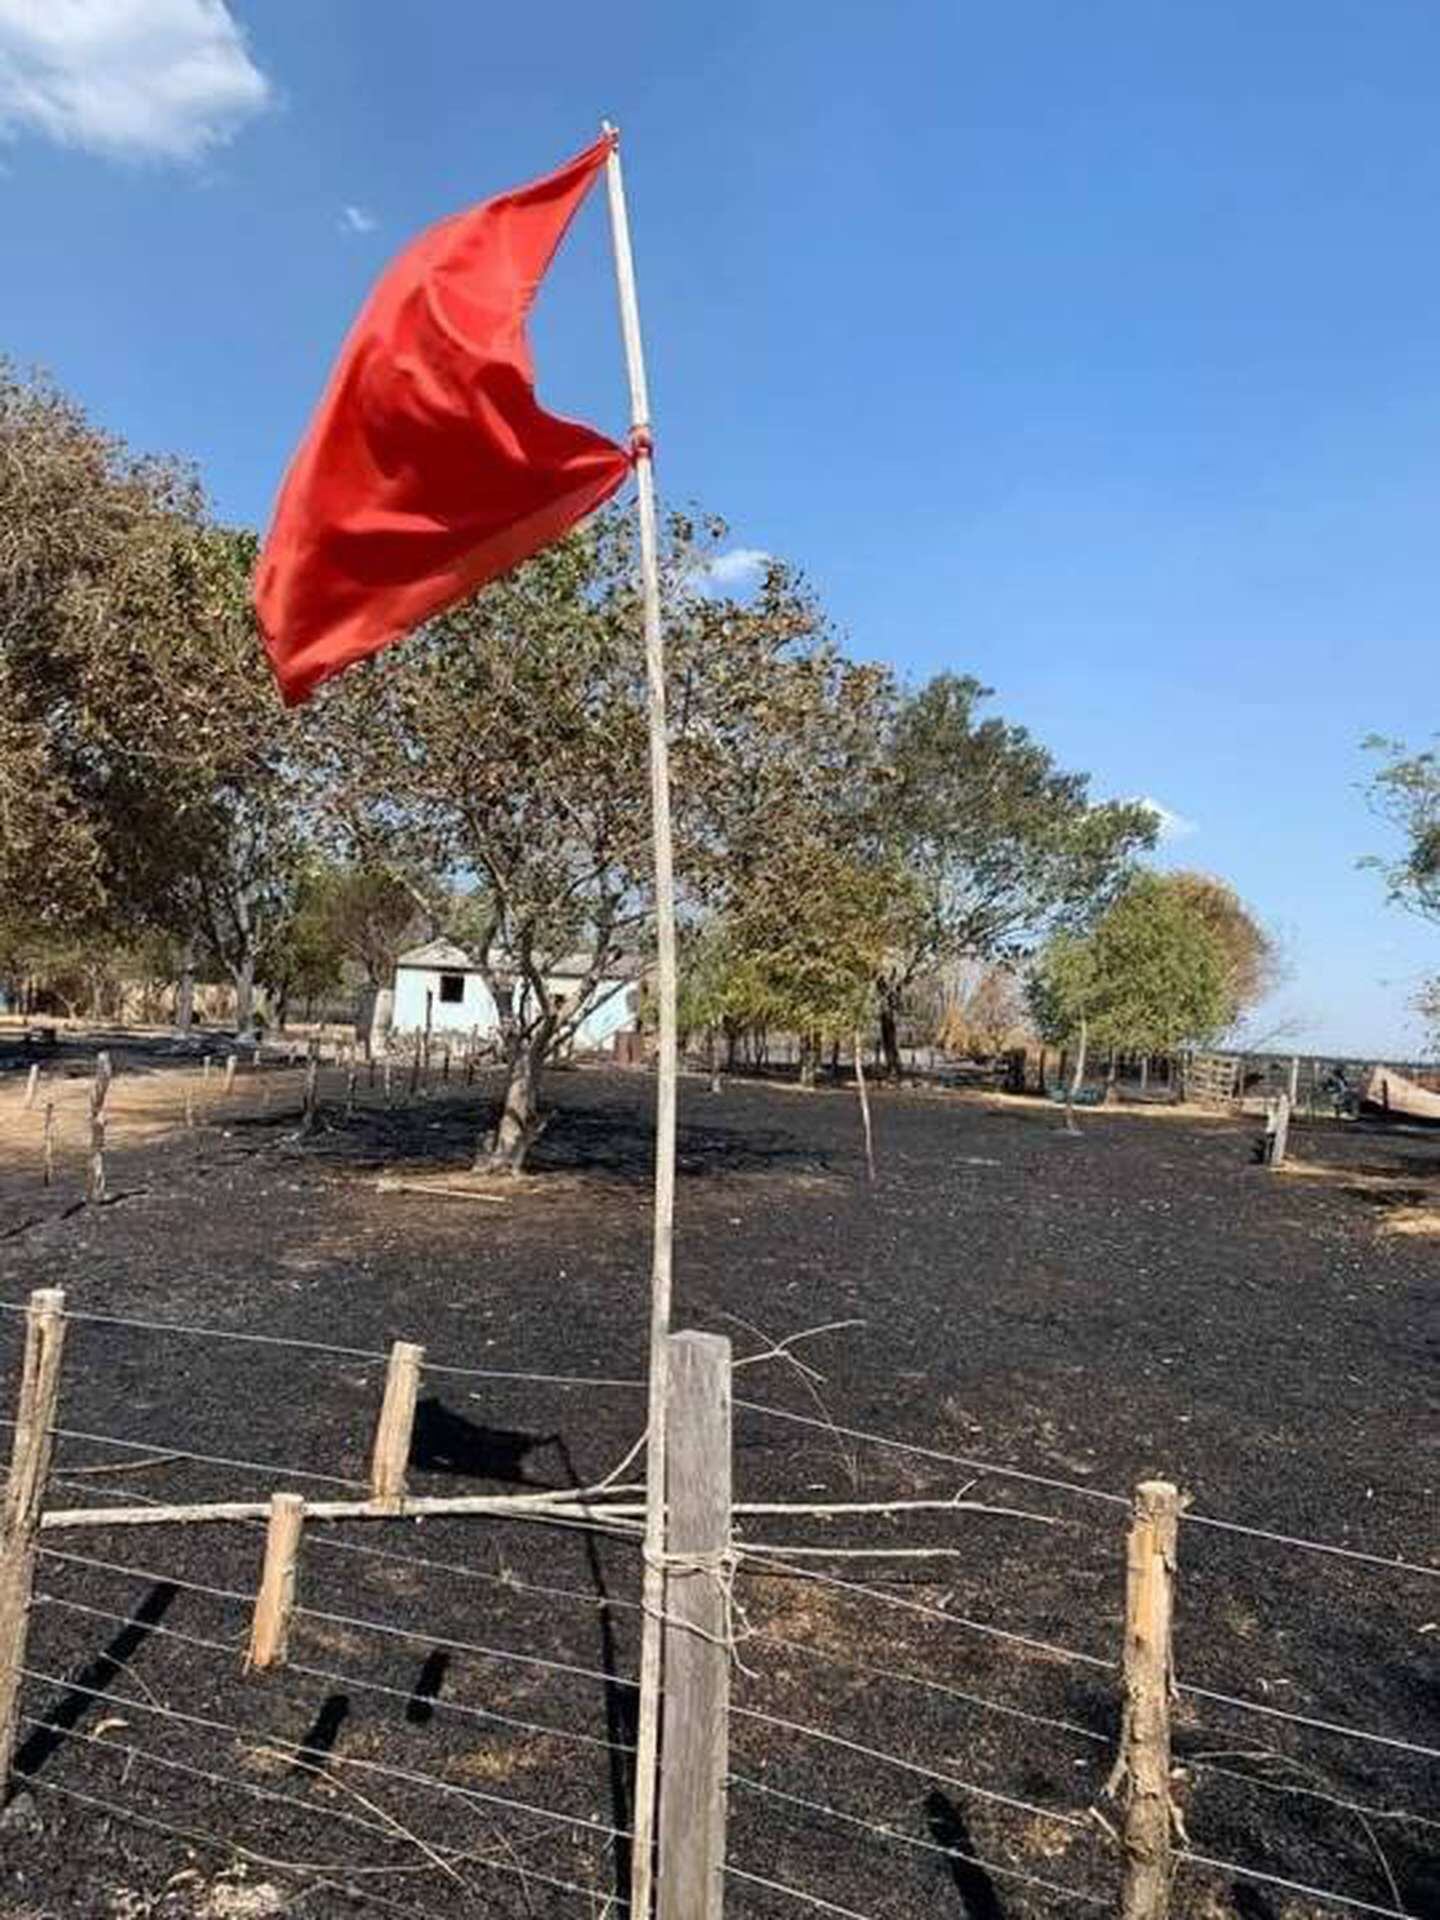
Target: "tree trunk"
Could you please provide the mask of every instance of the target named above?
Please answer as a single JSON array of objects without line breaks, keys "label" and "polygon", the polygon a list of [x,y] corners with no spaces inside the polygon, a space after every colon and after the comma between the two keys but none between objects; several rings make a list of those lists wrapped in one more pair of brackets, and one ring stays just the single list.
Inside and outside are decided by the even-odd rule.
[{"label": "tree trunk", "polygon": [[1082,1015],[1080,1019],[1076,1052],[1070,1085],[1070,1096],[1072,1100],[1078,1096],[1083,1087],[1087,1063],[1088,1025],[1086,1018]]},{"label": "tree trunk", "polygon": [[902,1064],[898,1036],[898,1023],[894,1005],[882,999],[879,1014],[880,1040],[885,1072],[892,1079],[898,1081],[902,1075]]},{"label": "tree trunk", "polygon": [[188,1035],[194,1024],[195,960],[194,941],[187,939],[184,943],[181,951],[175,1010],[175,1027],[178,1032]]},{"label": "tree trunk", "polygon": [[707,1028],[707,1042],[710,1091],[717,1095],[722,1089],[721,1074],[715,1028]]},{"label": "tree trunk", "polygon": [[235,1015],[237,1039],[248,1044],[254,1041],[256,960],[253,950],[247,950],[240,964],[232,968],[236,996]]},{"label": "tree trunk", "polygon": [[725,1046],[725,1056],[724,1071],[733,1076],[738,1072],[738,1054],[740,1038],[740,1029],[734,1021],[728,1020],[724,1024]]},{"label": "tree trunk", "polygon": [[816,1082],[816,1047],[812,1037],[804,1034],[799,1041],[799,1084],[802,1088],[813,1089]]},{"label": "tree trunk", "polygon": [[504,1099],[497,1126],[481,1138],[474,1163],[475,1172],[517,1176],[523,1172],[528,1154],[543,1128],[539,1118],[539,1098],[545,1060],[552,1035],[548,1029],[544,1029],[518,1042],[510,1060]]}]

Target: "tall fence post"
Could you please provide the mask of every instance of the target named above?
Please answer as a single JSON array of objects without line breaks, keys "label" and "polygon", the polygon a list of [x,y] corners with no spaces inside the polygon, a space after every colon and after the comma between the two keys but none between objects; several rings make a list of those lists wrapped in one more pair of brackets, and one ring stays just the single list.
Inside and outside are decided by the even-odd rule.
[{"label": "tall fence post", "polygon": [[375,1438],[371,1470],[371,1492],[374,1499],[401,1510],[405,1499],[407,1470],[418,1391],[425,1350],[421,1345],[398,1341],[391,1348],[383,1401]]},{"label": "tall fence post", "polygon": [[727,1727],[730,1664],[731,1500],[731,1385],[729,1340],[720,1336],[685,1331],[669,1338],[663,1733],[664,1766],[659,1799],[658,1920],[721,1920],[726,1817]]},{"label": "tall fence post", "polygon": [[28,1111],[33,1108],[38,1088],[40,1073],[40,1065],[38,1061],[32,1063],[28,1071],[24,1104],[24,1110]]},{"label": "tall fence post", "polygon": [[43,1185],[47,1188],[53,1184],[54,1172],[54,1127],[55,1103],[53,1099],[47,1099],[44,1111],[42,1141],[43,1169],[42,1177]]},{"label": "tall fence post", "polygon": [[271,1498],[262,1575],[253,1616],[247,1665],[261,1672],[285,1662],[296,1594],[297,1568],[304,1511],[304,1498],[293,1493],[276,1492]]},{"label": "tall fence post", "polygon": [[31,1294],[27,1310],[24,1358],[0,1541],[0,1793],[8,1789],[19,1724],[18,1706],[26,1657],[36,1546],[53,1448],[65,1327],[63,1289],[40,1289]]},{"label": "tall fence post", "polygon": [[109,1051],[97,1052],[90,1101],[90,1144],[85,1197],[90,1204],[100,1204],[105,1197],[106,1187],[104,1159],[106,1133],[105,1106],[112,1075]]},{"label": "tall fence post", "polygon": [[1267,1105],[1267,1109],[1262,1149],[1262,1157],[1265,1165],[1274,1168],[1284,1165],[1288,1147],[1288,1131],[1291,1114],[1291,1101],[1284,1091],[1274,1095]]},{"label": "tall fence post", "polygon": [[1180,1497],[1175,1484],[1156,1480],[1137,1485],[1127,1545],[1126,1615],[1123,1669],[1124,1701],[1120,1748],[1107,1790],[1122,1795],[1123,1837],[1122,1920],[1166,1920],[1171,1878],[1172,1830],[1170,1705],[1173,1684],[1172,1617]]}]

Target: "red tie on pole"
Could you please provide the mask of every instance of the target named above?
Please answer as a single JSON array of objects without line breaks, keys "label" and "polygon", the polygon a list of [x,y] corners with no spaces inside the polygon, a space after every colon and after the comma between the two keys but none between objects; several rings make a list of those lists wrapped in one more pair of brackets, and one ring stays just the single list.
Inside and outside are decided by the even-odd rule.
[{"label": "red tie on pole", "polygon": [[321,682],[394,640],[563,535],[616,491],[630,472],[630,454],[588,426],[557,418],[539,407],[525,321],[536,292],[572,217],[613,149],[609,134],[550,175],[431,227],[389,266],[362,309],[284,484],[256,573],[256,605],[271,662],[287,705],[305,700]]}]

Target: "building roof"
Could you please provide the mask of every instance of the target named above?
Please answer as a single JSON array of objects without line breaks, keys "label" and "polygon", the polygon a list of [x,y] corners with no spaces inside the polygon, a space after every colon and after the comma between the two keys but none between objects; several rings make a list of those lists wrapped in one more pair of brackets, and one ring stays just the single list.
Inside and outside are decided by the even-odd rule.
[{"label": "building roof", "polygon": [[396,960],[397,968],[442,969],[448,971],[476,971],[476,965],[467,952],[456,943],[444,937],[439,937],[401,953]]},{"label": "building roof", "polygon": [[[467,951],[450,939],[442,936],[403,952],[397,958],[397,968],[405,968],[470,972],[479,970],[478,964]],[[546,977],[580,979],[589,972],[593,955],[583,950],[565,954],[543,969]],[[643,976],[647,965],[638,954],[621,954],[612,960],[602,977],[608,980],[637,980]],[[492,956],[492,963],[498,970],[505,967],[505,956],[496,951]]]}]

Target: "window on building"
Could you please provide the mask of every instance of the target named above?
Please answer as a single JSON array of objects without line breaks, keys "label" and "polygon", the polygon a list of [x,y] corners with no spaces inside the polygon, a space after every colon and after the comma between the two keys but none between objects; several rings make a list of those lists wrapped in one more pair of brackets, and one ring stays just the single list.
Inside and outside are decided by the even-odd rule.
[{"label": "window on building", "polygon": [[442,1004],[462,1004],[464,999],[464,975],[460,973],[441,973],[439,985],[439,999]]}]

